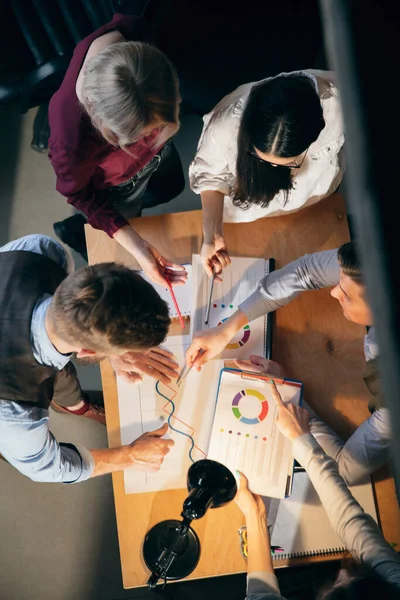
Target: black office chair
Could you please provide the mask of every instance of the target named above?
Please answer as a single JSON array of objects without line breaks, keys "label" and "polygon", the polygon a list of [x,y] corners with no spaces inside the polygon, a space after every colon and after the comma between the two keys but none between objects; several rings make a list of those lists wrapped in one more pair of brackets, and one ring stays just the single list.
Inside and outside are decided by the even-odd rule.
[{"label": "black office chair", "polygon": [[[48,115],[48,104],[51,97],[61,84],[76,44],[92,32],[111,20],[115,12],[146,17],[154,27],[158,26],[168,5],[168,1],[162,0],[10,0],[6,20],[11,23],[8,34],[13,41],[2,50],[2,54],[9,52],[9,56],[2,56],[0,72],[0,104],[18,104],[22,113],[35,106],[39,106],[33,129],[32,149],[42,152],[46,151],[49,134]],[[13,44],[16,50],[13,54]],[[17,52],[19,59],[15,58]]]}]

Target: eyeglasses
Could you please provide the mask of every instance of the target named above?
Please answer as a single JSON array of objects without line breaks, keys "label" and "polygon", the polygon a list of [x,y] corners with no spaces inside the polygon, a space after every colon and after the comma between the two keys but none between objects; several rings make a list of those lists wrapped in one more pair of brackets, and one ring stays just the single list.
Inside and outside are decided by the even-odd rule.
[{"label": "eyeglasses", "polygon": [[260,163],[264,164],[268,164],[274,167],[279,167],[293,169],[300,169],[302,166],[308,152],[308,147],[304,154],[302,162],[299,164],[295,163],[291,163],[283,165],[264,160],[256,154],[256,153],[249,150],[248,153],[251,157],[255,159]]}]

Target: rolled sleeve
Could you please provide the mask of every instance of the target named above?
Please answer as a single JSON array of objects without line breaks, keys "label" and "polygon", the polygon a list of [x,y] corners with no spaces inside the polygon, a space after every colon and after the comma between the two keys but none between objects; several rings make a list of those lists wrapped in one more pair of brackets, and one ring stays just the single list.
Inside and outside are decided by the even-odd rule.
[{"label": "rolled sleeve", "polygon": [[217,191],[222,193],[227,196],[231,194],[235,184],[236,178],[229,165],[232,160],[232,155],[237,151],[230,146],[236,146],[238,124],[233,116],[214,116],[212,114],[204,117],[204,126],[195,157],[189,168],[189,176],[190,186],[193,192],[197,194],[206,191]]},{"label": "rolled sleeve", "polygon": [[94,469],[94,460],[89,450],[80,445],[67,443],[58,443],[53,435],[49,430],[48,422],[49,418],[47,410],[25,404],[0,400],[0,451],[6,460],[24,475],[37,482],[70,483],[77,483],[90,478]]}]

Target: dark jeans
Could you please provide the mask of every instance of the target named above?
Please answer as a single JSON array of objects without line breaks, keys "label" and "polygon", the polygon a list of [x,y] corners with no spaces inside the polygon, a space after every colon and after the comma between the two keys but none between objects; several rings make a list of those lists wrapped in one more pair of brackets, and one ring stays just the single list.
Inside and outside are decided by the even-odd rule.
[{"label": "dark jeans", "polygon": [[[142,210],[168,202],[178,195],[183,191],[185,183],[183,171],[179,155],[172,141],[168,140],[160,151],[145,167],[129,180],[119,185],[103,190],[98,190],[96,194],[100,201],[105,198],[110,199],[119,212],[126,218],[132,218],[141,216]],[[87,219],[82,213],[78,213],[60,222],[54,224],[54,231],[61,241],[79,253],[87,261],[86,242],[84,228]]]},{"label": "dark jeans", "polygon": [[172,141],[170,139],[156,156],[140,171],[128,181],[99,192],[99,196],[105,194],[124,217],[131,218],[140,216],[143,209],[150,208],[170,201],[182,192],[185,184],[183,171],[179,155]]}]

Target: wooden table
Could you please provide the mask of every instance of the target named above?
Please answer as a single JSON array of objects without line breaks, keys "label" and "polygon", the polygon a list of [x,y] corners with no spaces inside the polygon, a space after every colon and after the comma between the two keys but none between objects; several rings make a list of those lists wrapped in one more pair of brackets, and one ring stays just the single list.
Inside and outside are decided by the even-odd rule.
[{"label": "wooden table", "polygon": [[[273,345],[273,358],[285,366],[290,376],[302,380],[305,388],[305,397],[310,405],[345,438],[369,415],[367,407],[368,393],[361,376],[364,368],[363,339],[365,329],[346,320],[337,301],[330,296],[328,289],[303,294],[287,306],[277,311]],[[344,200],[339,193],[314,206],[284,217],[268,218],[245,224],[229,224],[225,226],[225,238],[231,256],[275,257],[277,269],[306,253],[335,248],[349,239]],[[142,544],[146,531],[163,519],[178,518],[187,492],[181,490],[125,496],[123,472],[113,473],[113,482],[124,588],[144,586],[149,576],[141,555]],[[232,503],[223,508],[209,511],[205,517],[193,524],[201,542],[202,550],[200,562],[189,578],[198,578],[246,571],[246,564],[239,551],[237,530],[245,522],[236,504]],[[169,258],[181,263],[191,260],[191,255],[200,251],[202,236],[201,211],[190,212],[137,219],[133,221],[135,229]],[[383,532],[389,542],[400,542],[399,512],[392,477],[381,478],[375,485],[378,511]],[[121,247],[106,235],[87,226],[86,231],[89,259],[90,264],[113,261],[135,266],[133,258]],[[119,418],[115,377],[108,363],[104,363],[101,370],[105,402],[109,445],[113,447],[120,445]]]}]

